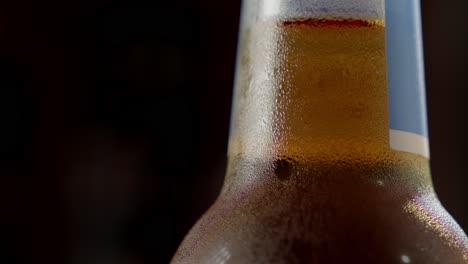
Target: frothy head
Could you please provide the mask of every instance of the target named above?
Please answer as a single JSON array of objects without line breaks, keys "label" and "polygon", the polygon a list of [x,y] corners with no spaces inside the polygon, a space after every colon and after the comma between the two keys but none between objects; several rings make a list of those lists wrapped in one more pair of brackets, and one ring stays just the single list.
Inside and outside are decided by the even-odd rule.
[{"label": "frothy head", "polygon": [[308,17],[321,18],[334,18],[339,17],[365,19],[370,20],[383,19],[384,15],[384,0],[318,0],[259,0],[259,11],[258,13],[260,18],[267,18],[276,17],[282,19],[288,19]]}]

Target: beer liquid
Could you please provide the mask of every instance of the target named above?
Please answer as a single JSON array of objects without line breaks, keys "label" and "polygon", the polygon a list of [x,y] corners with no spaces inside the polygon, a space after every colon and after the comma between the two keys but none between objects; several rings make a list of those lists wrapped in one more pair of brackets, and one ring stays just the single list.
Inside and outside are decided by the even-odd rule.
[{"label": "beer liquid", "polygon": [[308,19],[293,21],[274,21],[260,22],[242,36],[229,151],[229,165],[223,189],[218,199],[187,236],[173,261],[177,263],[424,263],[468,263],[468,243],[463,232],[438,202],[432,187],[428,160],[421,156],[389,149],[389,137],[385,45],[385,27],[382,21]]}]

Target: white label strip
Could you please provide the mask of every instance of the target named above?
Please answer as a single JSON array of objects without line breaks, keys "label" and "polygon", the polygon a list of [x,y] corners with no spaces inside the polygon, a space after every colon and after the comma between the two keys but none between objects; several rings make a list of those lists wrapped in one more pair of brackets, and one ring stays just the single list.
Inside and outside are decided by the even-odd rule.
[{"label": "white label strip", "polygon": [[417,154],[425,157],[429,159],[430,157],[429,142],[428,138],[420,135],[408,132],[397,130],[390,130],[390,145],[391,149]]}]

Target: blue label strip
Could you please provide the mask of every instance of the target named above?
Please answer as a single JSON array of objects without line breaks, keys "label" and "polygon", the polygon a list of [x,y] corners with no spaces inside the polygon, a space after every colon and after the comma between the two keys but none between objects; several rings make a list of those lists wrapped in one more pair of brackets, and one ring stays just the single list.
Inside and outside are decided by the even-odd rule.
[{"label": "blue label strip", "polygon": [[420,5],[419,0],[386,0],[386,39],[389,89],[390,125],[390,129],[413,133],[424,137],[428,137],[424,72],[420,9]]}]

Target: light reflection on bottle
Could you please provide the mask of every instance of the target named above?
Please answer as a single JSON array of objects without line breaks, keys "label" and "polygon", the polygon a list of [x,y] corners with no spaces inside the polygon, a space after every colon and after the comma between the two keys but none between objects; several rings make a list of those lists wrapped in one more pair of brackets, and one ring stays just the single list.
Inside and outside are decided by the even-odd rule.
[{"label": "light reflection on bottle", "polygon": [[409,256],[407,255],[402,255],[401,258],[402,263],[411,263],[411,260]]}]

